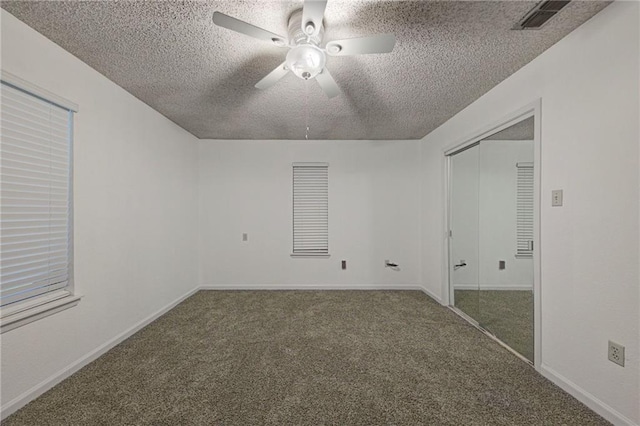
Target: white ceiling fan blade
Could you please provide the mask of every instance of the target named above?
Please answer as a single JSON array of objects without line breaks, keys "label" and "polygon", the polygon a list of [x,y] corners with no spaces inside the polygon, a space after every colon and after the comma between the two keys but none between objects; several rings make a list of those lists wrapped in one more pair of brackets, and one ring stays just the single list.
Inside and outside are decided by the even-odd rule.
[{"label": "white ceiling fan blade", "polygon": [[[309,36],[317,35],[322,25],[324,13],[327,2],[326,0],[305,0],[303,6],[302,19],[301,23],[302,31]],[[313,23],[313,28],[307,28],[309,22]]]},{"label": "white ceiling fan blade", "polygon": [[321,73],[316,76],[315,78],[322,89],[328,98],[332,98],[340,94],[341,90],[329,72],[325,67]]},{"label": "white ceiling fan blade", "polygon": [[266,89],[274,85],[278,81],[282,78],[288,73],[288,69],[285,66],[287,62],[284,62],[281,64],[262,79],[255,85],[256,88],[261,89]]},{"label": "white ceiling fan blade", "polygon": [[287,43],[285,38],[281,36],[232,17],[216,11],[213,15],[213,21],[216,25],[262,40],[271,42],[280,47],[286,47]]},{"label": "white ceiling fan blade", "polygon": [[335,40],[327,43],[326,48],[327,53],[332,56],[343,56],[365,54],[388,53],[392,51],[395,45],[395,36],[391,34],[382,34],[373,36],[339,40]]}]

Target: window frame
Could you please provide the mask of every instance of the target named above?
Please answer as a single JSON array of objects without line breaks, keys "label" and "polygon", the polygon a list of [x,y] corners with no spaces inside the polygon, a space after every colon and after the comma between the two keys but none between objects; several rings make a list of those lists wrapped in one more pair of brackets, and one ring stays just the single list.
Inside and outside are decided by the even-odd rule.
[{"label": "window frame", "polygon": [[[329,247],[329,178],[329,163],[325,162],[294,162],[291,167],[292,179],[292,198],[292,219],[291,224],[292,228],[292,250],[291,257],[298,258],[330,258]],[[326,252],[311,252],[296,251],[296,228],[295,224],[296,218],[296,210],[295,205],[296,197],[295,192],[296,192],[295,169],[298,168],[306,168],[324,168],[326,171],[326,185],[327,189],[326,212],[326,219],[327,223],[326,228]]]},{"label": "window frame", "polygon": [[[520,162],[516,164],[516,251],[515,258],[520,259],[532,259],[534,250],[534,205],[535,198],[534,189],[534,162]],[[524,220],[529,221],[526,225],[530,229],[531,239],[527,240],[528,249],[521,248],[521,244],[525,244],[521,234],[528,232],[521,228]],[[530,188],[526,189],[530,192],[529,196],[521,191],[523,183],[521,180],[524,174],[520,171],[528,170],[530,175],[526,177],[530,181]],[[522,202],[532,206],[527,218],[521,217]],[[524,200],[525,195],[531,199]]]},{"label": "window frame", "polygon": [[74,114],[79,111],[78,105],[45,89],[24,80],[2,69],[0,76],[1,83],[39,99],[69,111],[69,163],[68,194],[69,198],[68,213],[68,266],[68,284],[63,288],[11,303],[5,306],[0,307],[0,333],[4,333],[35,321],[49,316],[77,305],[83,297],[75,293],[74,278],[74,215],[73,176],[74,166],[73,157],[74,135]]}]

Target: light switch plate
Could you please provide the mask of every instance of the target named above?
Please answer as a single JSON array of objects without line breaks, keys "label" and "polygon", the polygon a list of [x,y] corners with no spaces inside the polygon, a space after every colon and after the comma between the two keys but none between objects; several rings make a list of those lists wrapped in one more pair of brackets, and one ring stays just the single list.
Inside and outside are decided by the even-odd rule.
[{"label": "light switch plate", "polygon": [[552,190],[552,206],[562,206],[563,204],[563,190]]}]

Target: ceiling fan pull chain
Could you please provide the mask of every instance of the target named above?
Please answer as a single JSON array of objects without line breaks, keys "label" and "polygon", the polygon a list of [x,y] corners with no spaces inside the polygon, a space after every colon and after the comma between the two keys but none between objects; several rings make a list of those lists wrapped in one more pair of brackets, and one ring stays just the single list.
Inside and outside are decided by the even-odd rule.
[{"label": "ceiling fan pull chain", "polygon": [[305,121],[306,125],[305,136],[305,140],[308,140],[309,130],[309,81],[305,79],[304,85],[305,83],[305,116],[306,114]]}]

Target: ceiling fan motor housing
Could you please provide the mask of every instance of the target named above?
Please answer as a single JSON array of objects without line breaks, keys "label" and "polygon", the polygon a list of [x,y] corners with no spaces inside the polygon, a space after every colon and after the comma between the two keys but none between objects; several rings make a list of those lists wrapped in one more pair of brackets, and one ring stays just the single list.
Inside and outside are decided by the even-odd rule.
[{"label": "ceiling fan motor housing", "polygon": [[294,12],[290,17],[288,27],[289,43],[293,46],[305,43],[310,43],[317,46],[321,43],[324,32],[324,27],[322,24],[316,35],[309,36],[303,31],[302,24],[302,9],[301,9]]}]

